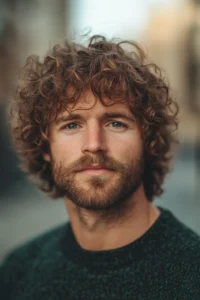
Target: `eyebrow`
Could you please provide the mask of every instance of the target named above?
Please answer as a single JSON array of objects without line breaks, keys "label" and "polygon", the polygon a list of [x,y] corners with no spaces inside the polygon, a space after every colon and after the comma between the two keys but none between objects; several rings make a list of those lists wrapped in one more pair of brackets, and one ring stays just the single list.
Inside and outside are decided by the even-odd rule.
[{"label": "eyebrow", "polygon": [[[101,117],[101,119],[118,118],[126,119],[128,121],[133,123],[134,121],[134,124],[136,120],[135,120],[134,116],[132,116],[126,113],[122,113],[114,112],[110,113],[106,112]],[[84,119],[84,117],[78,114],[71,113],[68,115],[66,115],[58,117],[55,122],[57,126],[58,125],[61,123],[67,122],[68,121]]]}]

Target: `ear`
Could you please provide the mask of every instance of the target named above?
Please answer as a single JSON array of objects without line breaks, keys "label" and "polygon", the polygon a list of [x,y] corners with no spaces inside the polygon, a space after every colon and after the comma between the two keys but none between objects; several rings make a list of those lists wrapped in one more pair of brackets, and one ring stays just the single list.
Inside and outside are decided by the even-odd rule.
[{"label": "ear", "polygon": [[50,160],[50,155],[46,153],[44,153],[43,156],[44,160],[48,162],[50,162],[51,158]]}]

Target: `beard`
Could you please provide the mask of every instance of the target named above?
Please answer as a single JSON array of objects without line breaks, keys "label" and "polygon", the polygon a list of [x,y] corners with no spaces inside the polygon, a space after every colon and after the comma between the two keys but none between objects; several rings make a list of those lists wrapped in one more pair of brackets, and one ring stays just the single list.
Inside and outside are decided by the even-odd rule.
[{"label": "beard", "polygon": [[[116,207],[124,203],[131,195],[137,191],[142,182],[144,170],[144,161],[142,157],[130,160],[127,164],[123,164],[107,156],[103,153],[94,156],[86,155],[75,162],[67,166],[62,162],[57,163],[55,159],[52,156],[52,171],[54,180],[57,188],[63,196],[68,198],[70,200],[77,206],[81,208],[93,210],[103,210]],[[98,164],[112,171],[105,175],[85,175],[79,171],[93,164]]]}]

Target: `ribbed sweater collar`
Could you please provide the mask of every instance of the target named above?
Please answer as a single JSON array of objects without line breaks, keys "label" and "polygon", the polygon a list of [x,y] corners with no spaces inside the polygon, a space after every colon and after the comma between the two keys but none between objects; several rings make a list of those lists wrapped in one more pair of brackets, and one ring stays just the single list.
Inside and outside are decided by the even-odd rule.
[{"label": "ribbed sweater collar", "polygon": [[79,267],[92,269],[99,272],[104,272],[107,270],[116,270],[130,266],[130,264],[136,264],[152,253],[164,247],[167,242],[169,241],[172,234],[172,229],[176,230],[175,229],[178,221],[171,212],[166,209],[159,207],[158,208],[161,212],[158,218],[146,232],[140,237],[138,239],[127,245],[113,250],[95,251],[89,251],[84,249],[80,247],[76,240],[70,225],[70,223],[68,223],[65,229],[63,241],[62,246],[65,256],[73,263],[78,265]]}]

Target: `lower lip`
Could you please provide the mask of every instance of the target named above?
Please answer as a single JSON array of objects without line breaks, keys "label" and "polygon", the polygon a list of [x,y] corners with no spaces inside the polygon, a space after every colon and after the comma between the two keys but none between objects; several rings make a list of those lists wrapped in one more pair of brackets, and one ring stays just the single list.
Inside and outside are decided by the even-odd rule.
[{"label": "lower lip", "polygon": [[99,175],[106,174],[110,172],[111,172],[111,170],[105,169],[86,169],[80,172],[86,174]]}]

